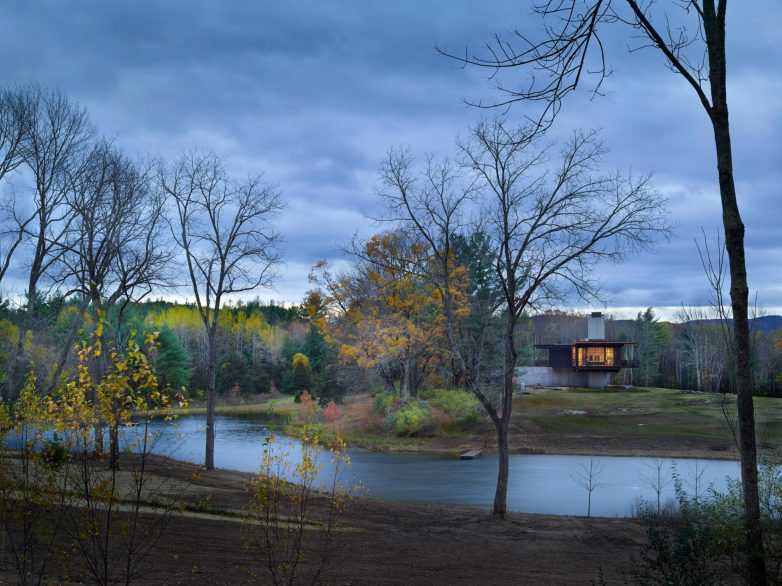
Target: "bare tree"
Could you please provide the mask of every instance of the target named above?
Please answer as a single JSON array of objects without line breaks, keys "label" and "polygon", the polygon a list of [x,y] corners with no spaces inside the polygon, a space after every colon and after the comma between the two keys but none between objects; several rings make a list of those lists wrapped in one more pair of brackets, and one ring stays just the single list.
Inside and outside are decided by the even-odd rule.
[{"label": "bare tree", "polygon": [[0,94],[0,184],[9,190],[1,194],[0,209],[0,284],[9,267],[13,255],[23,240],[26,228],[33,218],[31,214],[18,209],[15,194],[12,186],[6,186],[2,183],[6,177],[14,172],[24,161],[22,146],[28,131],[30,119],[28,105],[22,91],[5,89]]},{"label": "bare tree", "polygon": [[205,462],[207,469],[214,469],[214,421],[216,373],[218,364],[217,337],[219,314],[227,296],[271,285],[275,276],[274,270],[280,261],[278,245],[281,236],[273,229],[272,219],[284,207],[280,197],[272,186],[255,176],[240,182],[228,176],[223,161],[213,153],[205,154],[193,151],[182,155],[172,167],[160,170],[159,179],[161,187],[174,204],[175,211],[170,222],[173,237],[183,252],[196,304],[207,334],[207,409]]},{"label": "bare tree", "polygon": [[527,75],[527,85],[515,88],[499,87],[504,96],[495,105],[509,106],[520,101],[542,103],[540,114],[533,117],[536,132],[550,126],[568,95],[585,85],[587,77],[594,81],[590,91],[599,94],[608,73],[601,34],[606,26],[625,24],[632,30],[635,45],[631,50],[651,48],[661,55],[666,66],[685,80],[704,109],[713,130],[726,245],[730,272],[730,294],[734,320],[732,339],[735,350],[742,486],[746,522],[747,578],[751,584],[767,584],[759,504],[756,437],[752,387],[748,291],[744,243],[745,228],[740,213],[735,189],[727,93],[726,43],[727,0],[683,0],[672,3],[669,9],[651,0],[540,0],[533,10],[545,22],[542,40],[532,40],[517,29],[511,42],[498,35],[486,47],[488,51],[485,55],[450,55],[466,64],[487,67],[495,71],[521,68]]},{"label": "bare tree", "polygon": [[[669,231],[663,200],[649,188],[648,178],[634,179],[618,175],[600,175],[597,171],[603,150],[594,133],[576,133],[562,151],[560,163],[550,165],[550,149],[540,149],[534,134],[525,128],[508,129],[501,119],[491,123],[480,123],[473,131],[470,139],[460,144],[465,168],[472,174],[483,197],[482,226],[491,241],[497,279],[501,286],[502,310],[505,320],[502,344],[504,351],[500,393],[495,393],[485,380],[470,380],[468,385],[494,424],[497,435],[499,458],[498,478],[493,509],[494,514],[505,516],[509,458],[508,443],[514,386],[513,381],[518,354],[516,346],[516,327],[525,310],[539,308],[561,299],[571,290],[584,297],[594,296],[598,290],[590,272],[598,261],[617,261],[634,248],[644,248]],[[435,233],[431,228],[435,199],[417,194],[410,166],[403,157],[390,160],[396,170],[383,172],[388,186],[394,188],[397,208],[407,214],[407,221],[429,236],[446,257],[443,232]],[[434,212],[438,215],[465,200],[456,195]],[[450,222],[458,217],[455,211],[440,226],[457,226]]]},{"label": "bare tree", "polygon": [[654,458],[651,462],[643,463],[649,472],[639,474],[639,478],[654,491],[656,498],[656,511],[659,516],[661,509],[661,495],[672,482],[671,474],[665,469],[667,461],[663,458]]},{"label": "bare tree", "polygon": [[720,394],[724,371],[729,360],[720,326],[710,322],[713,315],[700,307],[682,307],[676,318],[682,323],[678,339],[678,343],[681,353],[682,366],[689,366],[694,372],[696,390]]},{"label": "bare tree", "polygon": [[591,501],[592,493],[598,488],[603,487],[602,483],[597,480],[604,470],[603,465],[598,462],[595,462],[594,458],[590,458],[588,466],[584,464],[579,464],[579,470],[571,475],[572,479],[587,492],[588,500],[587,517],[591,517]]},{"label": "bare tree", "polygon": [[63,251],[61,245],[68,231],[73,217],[68,214],[67,197],[74,183],[78,181],[86,169],[84,152],[89,149],[93,132],[85,110],[62,93],[33,86],[25,91],[30,113],[30,125],[23,147],[23,153],[34,182],[34,201],[35,219],[27,230],[33,249],[33,254],[30,261],[27,294],[27,313],[32,312],[40,296],[39,285],[41,280],[58,261]]},{"label": "bare tree", "polygon": [[496,271],[502,287],[505,316],[503,381],[500,404],[495,406],[486,396],[476,394],[497,428],[500,463],[494,513],[505,514],[508,472],[508,434],[512,408],[513,382],[518,355],[515,329],[525,310],[539,308],[562,300],[569,290],[586,299],[597,296],[597,285],[592,276],[592,268],[600,261],[618,261],[631,249],[648,247],[659,236],[668,234],[669,229],[663,200],[649,188],[648,177],[637,179],[616,174],[600,176],[598,169],[604,151],[595,133],[576,132],[562,151],[559,163],[549,166],[549,149],[537,150],[533,132],[526,128],[509,129],[499,120],[490,124],[482,123],[475,128],[471,139],[461,145],[466,164],[480,179],[485,195],[484,223],[493,239],[496,256]]},{"label": "bare tree", "polygon": [[[123,320],[124,310],[131,301],[140,301],[154,289],[158,290],[169,283],[168,269],[174,252],[167,246],[164,219],[164,198],[153,182],[152,166],[132,162],[104,141],[100,141],[86,156],[83,173],[68,188],[66,206],[71,220],[68,231],[60,245],[62,250],[53,274],[67,289],[64,295],[76,294],[104,327],[96,329],[100,343],[122,348],[117,338]],[[55,384],[65,364],[71,342],[64,344],[51,384]],[[117,428],[111,430],[111,463],[116,466],[118,453]],[[98,358],[94,375],[100,380],[108,363],[105,351]],[[97,429],[95,447],[100,451],[102,447]]]},{"label": "bare tree", "polygon": [[84,109],[60,92],[32,86],[21,90],[20,100],[24,102],[28,120],[25,136],[20,146],[23,157],[32,179],[32,218],[25,226],[26,245],[33,250],[28,262],[27,304],[20,324],[15,363],[11,370],[12,392],[20,386],[22,375],[20,367],[26,333],[32,325],[42,295],[40,289],[41,282],[57,264],[63,252],[62,244],[68,232],[73,218],[66,204],[68,192],[84,171],[84,153],[88,148],[93,132]]},{"label": "bare tree", "polygon": [[61,244],[62,252],[58,275],[69,287],[67,294],[79,294],[87,298],[94,310],[108,315],[118,303],[124,305],[131,301],[139,301],[156,289],[167,285],[169,281],[168,268],[173,255],[165,240],[163,212],[165,199],[153,182],[151,165],[144,165],[131,161],[104,142],[100,142],[90,153],[82,177],[70,186],[67,199],[67,206],[72,220],[66,238]]}]

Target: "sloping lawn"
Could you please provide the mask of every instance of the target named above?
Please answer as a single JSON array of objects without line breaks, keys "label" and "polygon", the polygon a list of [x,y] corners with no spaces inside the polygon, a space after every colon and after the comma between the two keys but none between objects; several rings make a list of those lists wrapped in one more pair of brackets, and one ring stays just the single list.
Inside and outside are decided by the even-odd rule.
[{"label": "sloping lawn", "polygon": [[[516,399],[514,406],[515,418],[523,430],[525,423],[547,434],[570,435],[643,437],[654,438],[696,438],[712,442],[716,450],[731,449],[734,444],[730,423],[736,420],[735,396],[685,392],[677,390],[656,388],[638,388],[624,389],[611,388],[607,389],[541,389]],[[764,397],[755,397],[758,441],[770,456],[782,440],[782,400]]]}]

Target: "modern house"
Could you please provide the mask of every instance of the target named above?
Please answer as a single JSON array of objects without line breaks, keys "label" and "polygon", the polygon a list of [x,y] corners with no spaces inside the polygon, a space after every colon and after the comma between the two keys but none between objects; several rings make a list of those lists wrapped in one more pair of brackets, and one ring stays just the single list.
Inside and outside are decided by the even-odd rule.
[{"label": "modern house", "polygon": [[605,339],[605,318],[601,312],[593,312],[587,319],[587,337],[569,344],[536,344],[534,348],[547,351],[548,359],[537,362],[536,366],[519,368],[518,382],[528,385],[539,384],[545,386],[575,386],[597,388],[603,388],[609,383],[611,374],[617,372],[622,368],[634,368],[638,366],[638,361],[631,358],[634,343]]}]

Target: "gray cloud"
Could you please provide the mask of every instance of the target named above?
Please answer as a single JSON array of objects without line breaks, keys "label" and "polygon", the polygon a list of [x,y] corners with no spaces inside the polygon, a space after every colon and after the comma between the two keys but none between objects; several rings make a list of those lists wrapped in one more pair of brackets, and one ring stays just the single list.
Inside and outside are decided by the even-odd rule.
[{"label": "gray cloud", "polygon": [[[356,231],[367,234],[376,229],[360,212],[378,207],[373,192],[378,166],[390,146],[409,145],[419,156],[427,152],[452,153],[454,136],[487,112],[465,107],[462,98],[492,100],[497,97],[485,71],[465,70],[435,52],[435,44],[458,53],[516,25],[532,30],[536,23],[514,4],[496,0],[478,3],[462,0],[376,2],[295,0],[286,3],[136,0],[118,3],[77,0],[66,3],[53,1],[15,3],[0,22],[0,53],[5,57],[1,83],[9,85],[33,82],[60,88],[86,105],[98,127],[131,153],[152,153],[168,159],[187,147],[209,148],[226,157],[236,174],[265,172],[266,178],[278,185],[289,205],[277,224],[285,235],[287,264],[276,291],[261,296],[297,302],[309,286],[305,276],[316,259],[337,257],[338,247]],[[620,267],[601,268],[608,303],[618,307],[670,306],[700,302],[708,296],[693,241],[704,228],[711,236],[721,225],[711,129],[690,87],[663,66],[653,50],[627,55],[628,30],[609,29],[605,38],[613,74],[605,86],[607,96],[587,102],[574,99],[566,104],[555,131],[564,136],[573,126],[600,127],[611,151],[606,165],[642,173],[653,170],[657,188],[671,199],[671,212],[681,226],[675,237],[651,253],[635,256]],[[778,66],[782,56],[774,24],[782,15],[782,6],[774,0],[763,0],[750,8],[737,4],[730,10],[730,97],[737,183],[747,230],[749,280],[765,305],[782,308],[782,290],[777,268],[782,260],[780,188],[782,181],[782,107],[778,98],[782,87]],[[520,119],[522,107],[510,112]],[[505,82],[516,82],[511,71]]]}]

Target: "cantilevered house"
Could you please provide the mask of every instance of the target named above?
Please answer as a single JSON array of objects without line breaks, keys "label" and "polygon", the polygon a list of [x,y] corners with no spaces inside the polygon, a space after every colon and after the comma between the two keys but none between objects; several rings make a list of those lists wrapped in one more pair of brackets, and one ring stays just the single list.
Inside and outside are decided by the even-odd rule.
[{"label": "cantilevered house", "polygon": [[605,339],[605,319],[601,312],[594,312],[588,317],[587,328],[587,337],[569,344],[536,344],[535,348],[547,351],[548,359],[544,359],[533,367],[522,367],[518,381],[529,385],[538,384],[545,386],[575,386],[601,388],[608,384],[611,374],[617,372],[622,368],[633,368],[638,366],[638,361],[631,358],[633,343]]}]

